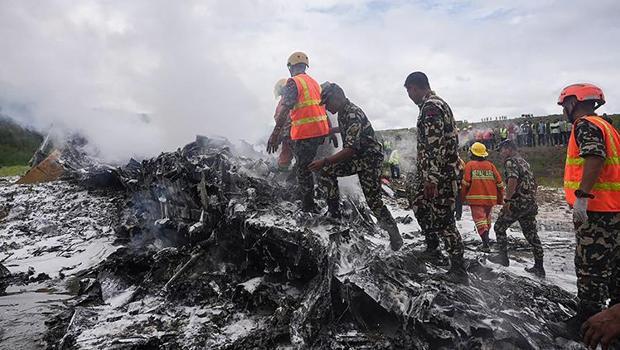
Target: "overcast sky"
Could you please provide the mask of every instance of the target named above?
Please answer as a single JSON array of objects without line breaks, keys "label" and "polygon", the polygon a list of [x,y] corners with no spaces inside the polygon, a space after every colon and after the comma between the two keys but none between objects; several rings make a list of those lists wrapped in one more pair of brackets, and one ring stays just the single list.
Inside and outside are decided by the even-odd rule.
[{"label": "overcast sky", "polygon": [[0,0],[0,105],[4,113],[42,129],[51,124],[66,125],[82,130],[107,154],[119,158],[135,155],[149,155],[190,142],[196,133],[215,134],[254,141],[267,136],[273,124],[273,84],[287,75],[286,60],[291,52],[301,50],[310,56],[309,74],[321,82],[327,80],[339,83],[352,101],[364,109],[376,129],[412,127],[418,112],[403,88],[405,76],[416,69],[426,72],[435,91],[449,102],[457,119],[478,120],[483,117],[529,113],[537,115],[562,112],[555,103],[562,86],[575,82],[593,82],[604,89],[608,102],[600,112],[620,112],[620,2],[612,0],[584,1],[437,1],[289,0],[219,1],[52,1]]}]

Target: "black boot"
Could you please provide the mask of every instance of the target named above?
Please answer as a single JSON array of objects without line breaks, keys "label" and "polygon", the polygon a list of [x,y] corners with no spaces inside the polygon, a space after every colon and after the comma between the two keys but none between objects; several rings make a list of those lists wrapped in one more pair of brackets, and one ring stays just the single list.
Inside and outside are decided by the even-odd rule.
[{"label": "black boot", "polygon": [[399,250],[404,244],[396,223],[394,220],[379,220],[379,226],[387,232],[389,236],[391,249],[395,251]]},{"label": "black boot", "polygon": [[481,251],[486,253],[490,253],[489,238],[489,233],[490,232],[486,231],[481,234],[482,244]]},{"label": "black boot", "polygon": [[312,213],[319,213],[318,207],[316,205],[314,201],[314,197],[312,193],[308,195],[304,195],[302,199],[302,205],[301,210],[305,212]]},{"label": "black boot", "polygon": [[509,259],[507,253],[507,248],[505,247],[500,247],[500,249],[497,255],[491,256],[487,258],[491,262],[505,266],[509,266]]},{"label": "black boot", "polygon": [[460,258],[451,258],[451,266],[447,273],[444,276],[445,279],[454,283],[469,285],[469,280],[468,275],[464,264],[464,260],[461,256]]},{"label": "black boot", "polygon": [[601,311],[601,307],[594,305],[588,305],[579,304],[577,314],[564,321],[554,322],[547,325],[552,334],[556,337],[560,337],[571,340],[578,341],[582,340],[581,327],[585,321],[592,316]]},{"label": "black boot", "polygon": [[342,218],[341,217],[340,204],[338,200],[327,200],[328,210],[327,214],[330,218],[338,220]]},{"label": "black boot", "polygon": [[526,272],[531,273],[541,278],[544,278],[546,274],[544,268],[542,259],[535,259],[535,263],[534,266],[528,268],[527,266],[525,269]]}]

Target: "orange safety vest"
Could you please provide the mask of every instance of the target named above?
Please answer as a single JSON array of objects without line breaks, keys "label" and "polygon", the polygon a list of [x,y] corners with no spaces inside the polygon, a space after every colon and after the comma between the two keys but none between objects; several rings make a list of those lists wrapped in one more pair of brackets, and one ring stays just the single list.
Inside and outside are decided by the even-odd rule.
[{"label": "orange safety vest", "polygon": [[[588,116],[583,118],[595,125],[601,130],[605,141],[606,153],[607,154],[603,168],[591,192],[596,197],[589,200],[587,210],[597,212],[620,212],[620,135],[614,127],[599,116]],[[569,141],[565,166],[564,184],[565,196],[567,201],[572,207],[576,199],[574,191],[579,188],[582,176],[585,160],[579,156],[580,151],[575,138],[575,127],[574,124]]]},{"label": "orange safety vest", "polygon": [[501,176],[495,166],[489,161],[470,161],[465,164],[462,191],[462,196],[467,204],[475,206],[494,206],[503,200],[503,189],[504,187]]},{"label": "orange safety vest", "polygon": [[299,74],[292,78],[295,82],[298,94],[297,102],[294,106],[290,113],[291,121],[291,140],[300,140],[325,136],[329,134],[329,126],[326,111],[324,106],[320,105],[321,97],[320,95],[321,91],[319,84],[312,78],[305,74]]}]

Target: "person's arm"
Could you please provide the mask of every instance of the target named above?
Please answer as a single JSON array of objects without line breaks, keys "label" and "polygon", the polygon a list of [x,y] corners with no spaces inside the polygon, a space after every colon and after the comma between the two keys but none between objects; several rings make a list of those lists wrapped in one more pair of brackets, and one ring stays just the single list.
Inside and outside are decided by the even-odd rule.
[{"label": "person's arm", "polygon": [[280,135],[283,128],[291,111],[295,104],[297,99],[297,88],[293,79],[289,79],[283,90],[282,96],[276,108],[274,115],[274,119],[276,124],[270,136],[267,147],[267,152],[272,153],[276,152],[279,146],[280,140]]},{"label": "person's arm", "polygon": [[595,349],[600,344],[603,350],[607,350],[610,344],[620,337],[620,304],[616,304],[608,309],[600,312],[589,318],[582,326],[583,342],[591,349]]},{"label": "person's arm", "polygon": [[506,193],[506,197],[505,201],[508,201],[512,199],[512,197],[514,194],[515,193],[518,182],[517,178],[511,177],[512,178],[508,178],[507,183]]},{"label": "person's arm", "polygon": [[338,139],[335,133],[331,131],[333,130],[331,120],[328,115],[327,121],[329,129],[330,130],[328,136],[329,140],[333,145],[336,149],[338,146]]},{"label": "person's arm", "polygon": [[345,117],[346,119],[345,133],[343,136],[343,149],[331,156],[321,159],[313,161],[308,167],[309,170],[314,171],[318,171],[327,165],[336,164],[350,159],[361,149],[361,139],[362,119],[355,114],[350,114]]},{"label": "person's arm", "polygon": [[584,157],[585,159],[582,178],[580,184],[579,189],[586,193],[590,193],[594,185],[597,181],[603,168],[606,159],[593,155]]},{"label": "person's arm", "polygon": [[495,166],[493,165],[492,169],[496,182],[497,190],[498,194],[497,201],[498,204],[502,205],[504,201],[504,184],[501,175]]},{"label": "person's arm", "polygon": [[589,194],[594,185],[597,181],[603,168],[607,152],[603,135],[600,129],[593,124],[586,120],[579,120],[575,126],[576,140],[580,151],[579,156],[585,159],[584,164],[583,173],[579,189]]},{"label": "person's arm", "polygon": [[506,177],[506,185],[507,185],[505,194],[504,205],[504,210],[510,211],[510,201],[512,200],[518,186],[519,170],[515,161],[509,158],[505,163]]},{"label": "person's arm", "polygon": [[469,191],[471,184],[471,163],[467,162],[469,163],[466,163],[463,170],[464,172],[463,176],[462,185],[461,197],[464,203],[467,194]]},{"label": "person's arm", "polygon": [[431,183],[436,185],[441,179],[441,175],[442,163],[445,145],[444,138],[444,112],[438,106],[431,104],[426,104],[422,113],[424,118],[421,127],[421,132],[426,144],[422,150],[421,159],[422,157],[421,167],[422,177],[425,182]]}]

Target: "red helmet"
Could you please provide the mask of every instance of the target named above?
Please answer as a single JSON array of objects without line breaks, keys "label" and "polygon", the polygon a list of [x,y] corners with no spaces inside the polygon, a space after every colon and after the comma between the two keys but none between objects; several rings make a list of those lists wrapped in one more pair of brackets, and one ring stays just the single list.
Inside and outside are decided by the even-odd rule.
[{"label": "red helmet", "polygon": [[582,101],[593,100],[597,102],[595,108],[599,107],[605,103],[605,100],[603,92],[600,88],[592,84],[584,83],[579,83],[577,84],[569,85],[563,89],[559,97],[558,102],[559,105],[562,105],[566,97],[571,96],[575,96],[578,101]]}]

